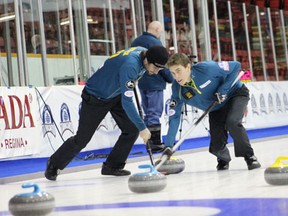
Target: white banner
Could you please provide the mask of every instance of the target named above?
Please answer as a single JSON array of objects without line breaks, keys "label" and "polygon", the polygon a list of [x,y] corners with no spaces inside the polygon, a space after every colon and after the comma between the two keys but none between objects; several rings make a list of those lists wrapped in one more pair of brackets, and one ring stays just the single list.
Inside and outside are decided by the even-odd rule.
[{"label": "white banner", "polygon": [[[79,113],[81,106],[81,94],[84,86],[53,86],[49,88],[38,88],[38,93],[40,108],[40,113],[42,120],[42,141],[44,144],[41,148],[42,156],[49,156],[55,152],[63,143],[63,141],[75,135],[78,127]],[[116,123],[109,112],[100,124],[94,134],[91,140],[83,151],[113,147],[120,134],[120,131]]]},{"label": "white banner", "polygon": [[0,89],[0,143],[0,158],[7,158],[21,156],[33,155],[39,153],[39,148],[41,144],[41,135],[38,106],[37,99],[34,88],[24,87],[18,87],[8,88],[4,87]]},{"label": "white banner", "polygon": [[[50,86],[52,87],[31,88],[25,87],[1,88],[0,107],[0,137],[1,141],[0,150],[0,158],[8,158],[22,156],[33,155],[33,157],[47,157],[52,154],[62,145],[63,141],[76,134],[78,126],[79,115],[79,111],[81,107],[81,93],[84,86]],[[283,81],[281,82],[257,82],[245,83],[250,91],[250,95],[251,99],[248,105],[248,113],[242,121],[247,130],[252,129],[267,128],[288,125],[288,102],[287,98],[288,90],[288,82]],[[93,150],[113,147],[121,132],[109,112],[100,124],[91,140],[83,151]],[[202,111],[190,106],[184,106],[179,129],[176,139],[178,140],[193,124],[202,115]],[[208,116],[194,128],[196,129],[186,139],[209,136],[209,129]],[[167,85],[164,95],[165,108],[161,120],[163,137],[167,134],[168,126],[167,104],[171,94],[171,85]],[[135,144],[143,144],[143,140],[139,137]]]},{"label": "white banner", "polygon": [[249,128],[259,128],[274,127],[279,126],[288,125],[288,83],[284,81],[280,82],[256,82],[246,83],[250,91],[250,96],[249,111],[248,115],[253,122],[251,125],[253,127],[246,127]]}]

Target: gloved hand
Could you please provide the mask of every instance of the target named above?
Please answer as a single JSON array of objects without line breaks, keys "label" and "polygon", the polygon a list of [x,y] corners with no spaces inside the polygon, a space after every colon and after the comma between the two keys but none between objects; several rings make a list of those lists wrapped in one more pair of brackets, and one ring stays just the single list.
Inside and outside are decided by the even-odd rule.
[{"label": "gloved hand", "polygon": [[216,100],[219,104],[220,104],[224,102],[227,98],[227,95],[226,94],[216,93],[215,92]]},{"label": "gloved hand", "polygon": [[140,136],[143,140],[145,144],[146,144],[151,137],[151,133],[148,128],[143,129],[145,130],[140,131],[139,136],[140,134]]}]

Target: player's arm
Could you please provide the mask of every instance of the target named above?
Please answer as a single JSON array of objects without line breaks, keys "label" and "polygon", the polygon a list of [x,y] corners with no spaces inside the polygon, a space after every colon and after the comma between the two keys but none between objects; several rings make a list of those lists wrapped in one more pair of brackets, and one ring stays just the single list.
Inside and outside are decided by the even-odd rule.
[{"label": "player's arm", "polygon": [[160,69],[159,73],[167,83],[172,83],[174,79],[169,69],[167,68],[165,68],[161,70]]},{"label": "player's arm", "polygon": [[241,64],[237,61],[224,61],[216,64],[217,66],[215,67],[219,67],[218,70],[220,69],[222,75],[224,80],[223,84],[218,87],[217,93],[219,93],[223,95],[226,95],[231,88],[232,84],[238,75],[238,73],[241,67]]},{"label": "player's arm", "polygon": [[137,109],[136,109],[134,101],[134,89],[136,86],[136,81],[138,77],[139,72],[142,70],[142,66],[138,61],[136,58],[129,58],[126,62],[126,63],[121,66],[119,74],[119,78],[121,93],[121,100],[123,108],[127,114],[129,118],[135,125],[139,130],[140,131],[145,130],[146,126],[144,122],[140,116]]},{"label": "player's arm", "polygon": [[169,109],[168,113],[169,117],[169,126],[167,134],[165,141],[165,145],[168,147],[172,147],[174,145],[180,122],[181,112],[183,104],[183,103],[178,96],[179,87],[178,89],[174,86],[173,88],[174,83],[172,86],[172,94],[169,105]]}]

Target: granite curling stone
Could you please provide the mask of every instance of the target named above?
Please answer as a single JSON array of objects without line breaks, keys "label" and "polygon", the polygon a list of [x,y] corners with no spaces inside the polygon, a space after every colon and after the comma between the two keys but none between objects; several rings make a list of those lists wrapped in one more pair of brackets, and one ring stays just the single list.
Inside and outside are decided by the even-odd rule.
[{"label": "granite curling stone", "polygon": [[265,180],[268,184],[275,185],[288,185],[288,164],[285,164],[281,162],[284,161],[288,161],[288,156],[281,156],[277,158],[274,164],[269,167],[265,169],[264,176]]},{"label": "granite curling stone", "polygon": [[144,193],[157,192],[162,190],[166,187],[167,183],[167,177],[161,173],[156,170],[153,165],[140,165],[139,168],[144,169],[150,168],[149,169],[151,170],[149,172],[137,173],[129,177],[128,184],[129,188],[132,192],[139,193]]},{"label": "granite curling stone", "polygon": [[38,185],[33,183],[27,183],[29,184],[24,184],[23,183],[22,188],[27,188],[34,187],[34,191],[30,193],[20,194],[16,195],[9,200],[9,210],[13,216],[42,216],[46,215],[50,213],[54,210],[55,206],[55,200],[53,196],[51,194],[41,191]]},{"label": "granite curling stone", "polygon": [[[165,174],[165,175],[172,174],[176,174],[182,172],[185,168],[185,162],[181,158],[173,156],[171,156],[168,160],[163,163],[158,169],[158,171]],[[155,165],[159,164],[160,161],[156,161]]]}]

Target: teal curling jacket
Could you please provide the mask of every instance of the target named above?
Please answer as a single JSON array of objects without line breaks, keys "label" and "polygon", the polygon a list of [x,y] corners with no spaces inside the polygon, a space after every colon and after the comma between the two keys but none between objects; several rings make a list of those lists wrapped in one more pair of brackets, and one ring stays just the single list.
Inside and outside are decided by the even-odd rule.
[{"label": "teal curling jacket", "polygon": [[85,87],[88,93],[89,93],[98,99],[106,101],[114,98],[121,95],[121,99],[122,105],[129,118],[135,125],[140,131],[145,129],[146,127],[144,122],[139,115],[133,101],[135,82],[145,73],[146,69],[143,64],[143,60],[140,56],[141,52],[148,50],[142,47],[133,47],[128,49],[119,51],[115,54],[111,55],[104,63],[87,81]]},{"label": "teal curling jacket", "polygon": [[184,86],[179,85],[176,80],[173,81],[172,86],[172,96],[171,96],[168,114],[169,114],[169,127],[165,141],[165,146],[172,147],[175,141],[175,138],[179,127],[182,107],[184,103],[192,106],[202,110],[206,110],[215,100],[215,93],[227,94],[228,98],[224,102],[215,106],[212,111],[219,109],[228,101],[233,92],[239,88],[243,85],[239,80],[232,86],[232,84],[237,77],[241,66],[239,62],[235,61],[225,61],[221,62],[207,61],[198,63],[192,66],[191,73],[192,82]]}]

